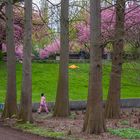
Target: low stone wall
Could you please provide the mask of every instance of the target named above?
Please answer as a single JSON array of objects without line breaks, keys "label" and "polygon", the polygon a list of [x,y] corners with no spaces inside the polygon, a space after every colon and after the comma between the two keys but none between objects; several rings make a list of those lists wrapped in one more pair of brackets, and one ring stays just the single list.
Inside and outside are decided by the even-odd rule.
[{"label": "low stone wall", "polygon": [[[121,99],[121,107],[124,108],[140,108],[140,99]],[[73,110],[84,110],[86,107],[86,101],[71,101],[70,104],[70,109]],[[49,102],[48,104],[49,110],[53,110],[54,106],[54,102]],[[38,107],[39,107],[39,103],[33,103],[33,111],[37,111]],[[4,107],[4,104],[0,104],[0,109],[1,111]],[[105,102],[104,100],[104,104],[105,106]]]},{"label": "low stone wall", "polygon": [[[33,62],[42,63],[49,63],[47,64],[55,63],[59,63],[61,61],[57,60],[51,60],[45,59],[47,60],[33,60]],[[89,63],[89,59],[69,59],[69,63]]]}]

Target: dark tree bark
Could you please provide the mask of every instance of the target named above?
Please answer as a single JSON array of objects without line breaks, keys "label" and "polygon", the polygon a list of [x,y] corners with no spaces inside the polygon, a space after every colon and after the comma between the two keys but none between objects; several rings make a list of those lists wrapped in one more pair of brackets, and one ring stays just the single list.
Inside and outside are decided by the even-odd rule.
[{"label": "dark tree bark", "polygon": [[9,118],[13,116],[13,115],[17,115],[17,106],[16,89],[16,64],[15,47],[14,39],[13,22],[13,11],[12,0],[8,0],[6,4],[6,15],[7,19],[6,24],[6,37],[7,53],[7,76],[8,74],[7,81],[7,91],[5,103],[4,110],[2,116],[4,118]]},{"label": "dark tree bark", "polygon": [[122,70],[123,56],[124,38],[124,30],[125,6],[125,0],[117,0],[116,7],[116,22],[115,33],[115,37],[113,45],[113,53],[112,64],[111,77],[110,81],[109,92],[106,104],[105,111],[105,117],[108,118],[119,118],[120,116],[120,102],[121,84],[121,78]]},{"label": "dark tree bark", "polygon": [[24,33],[24,40],[23,57],[23,71],[22,76],[23,74],[22,84],[21,101],[20,105],[20,109],[19,118],[24,122],[31,122],[33,121],[32,116],[32,83],[31,66],[31,61],[32,43],[32,0],[25,0],[25,14]]},{"label": "dark tree bark", "polygon": [[60,57],[59,74],[58,82],[57,93],[55,105],[54,114],[52,115],[59,117],[66,117],[70,114],[69,105],[68,85],[68,71],[69,53],[69,17],[68,19],[69,11],[69,0],[61,0],[61,16],[60,21],[61,26],[60,33],[60,47],[61,45],[60,53]]},{"label": "dark tree bark", "polygon": [[89,80],[88,97],[86,113],[83,127],[83,131],[89,134],[95,133],[93,134],[99,134],[105,131],[106,129],[104,117],[103,112],[102,90],[102,57],[101,38],[101,13],[100,0],[90,0],[90,24],[91,22],[90,29],[90,71]]}]

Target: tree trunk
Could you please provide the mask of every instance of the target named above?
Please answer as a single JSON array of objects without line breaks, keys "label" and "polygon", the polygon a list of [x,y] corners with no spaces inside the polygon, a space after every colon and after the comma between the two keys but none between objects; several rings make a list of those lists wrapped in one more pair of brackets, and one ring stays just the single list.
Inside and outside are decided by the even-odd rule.
[{"label": "tree trunk", "polygon": [[60,52],[60,58],[59,75],[58,82],[57,93],[55,105],[54,114],[52,115],[59,117],[65,117],[69,115],[70,114],[69,105],[68,85],[68,71],[69,53],[69,17],[68,19],[69,11],[69,0],[61,0],[61,16],[60,21],[61,19],[60,25],[61,23],[60,36],[60,43],[61,47]]},{"label": "tree trunk", "polygon": [[6,37],[7,53],[7,76],[8,74],[7,81],[7,91],[5,103],[4,110],[2,116],[4,118],[9,118],[13,116],[13,115],[17,115],[17,106],[16,89],[16,65],[15,48],[14,39],[13,22],[13,8],[12,4],[13,2],[12,0],[8,0],[6,4],[6,15],[7,19],[6,24]]},{"label": "tree trunk", "polygon": [[19,118],[24,122],[31,122],[33,121],[32,116],[32,83],[31,66],[31,61],[32,43],[32,0],[25,0],[25,14],[24,33],[24,40],[23,57],[23,71],[22,75],[23,75],[22,83],[21,100],[20,107],[20,111]]},{"label": "tree trunk", "polygon": [[100,4],[100,0],[90,0],[90,24],[91,22],[90,29],[90,35],[91,33],[90,40],[90,71],[89,80],[88,97],[86,113],[83,127],[83,131],[89,134],[95,133],[93,134],[99,134],[105,131],[106,130],[103,112],[102,90],[102,57],[101,38],[101,16],[100,9],[101,11]]},{"label": "tree trunk", "polygon": [[115,39],[113,45],[113,53],[112,64],[111,77],[110,81],[109,92],[106,104],[105,111],[105,117],[108,118],[119,118],[120,116],[120,101],[121,83],[122,66],[123,60],[123,55],[124,37],[124,27],[125,9],[125,0],[117,0],[116,9],[116,20],[115,35]]}]

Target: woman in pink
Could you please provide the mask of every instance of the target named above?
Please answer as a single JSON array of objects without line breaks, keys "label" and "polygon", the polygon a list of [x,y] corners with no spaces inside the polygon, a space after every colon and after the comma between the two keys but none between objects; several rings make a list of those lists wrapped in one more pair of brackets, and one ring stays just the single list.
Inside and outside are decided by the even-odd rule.
[{"label": "woman in pink", "polygon": [[41,95],[41,97],[40,106],[38,110],[38,114],[39,112],[40,114],[43,109],[44,108],[47,114],[49,111],[48,112],[48,107],[46,101],[46,99],[43,92]]}]

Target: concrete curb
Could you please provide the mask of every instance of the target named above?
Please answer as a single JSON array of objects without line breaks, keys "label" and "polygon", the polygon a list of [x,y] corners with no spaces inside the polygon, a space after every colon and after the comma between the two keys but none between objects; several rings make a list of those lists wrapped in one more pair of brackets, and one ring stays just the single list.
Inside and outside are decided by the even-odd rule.
[{"label": "concrete curb", "polygon": [[[121,99],[121,107],[124,108],[140,108],[140,99]],[[70,109],[73,110],[82,110],[86,108],[86,101],[70,101]],[[48,102],[48,106],[49,110],[53,110],[54,106],[54,102]],[[38,109],[39,105],[39,103],[33,103],[33,111],[36,111]],[[4,107],[4,104],[0,104],[0,109],[1,111]],[[105,101],[104,100],[103,105],[105,105]]]}]

